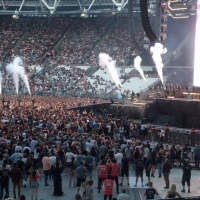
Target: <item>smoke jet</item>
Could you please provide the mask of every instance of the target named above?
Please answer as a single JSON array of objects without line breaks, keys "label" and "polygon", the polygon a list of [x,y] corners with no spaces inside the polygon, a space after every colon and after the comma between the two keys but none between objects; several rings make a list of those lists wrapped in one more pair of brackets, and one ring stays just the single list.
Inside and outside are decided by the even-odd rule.
[{"label": "smoke jet", "polygon": [[150,48],[150,52],[152,53],[152,57],[154,61],[157,71],[163,85],[163,73],[162,69],[164,65],[163,66],[162,59],[161,55],[166,53],[167,51],[167,49],[163,47],[164,46],[160,43],[155,43],[155,45]]},{"label": "smoke jet", "polygon": [[16,92],[18,95],[19,87],[19,76],[21,79],[24,83],[27,88],[28,91],[31,96],[30,88],[27,75],[25,74],[25,70],[23,64],[23,60],[19,57],[15,57],[17,58],[14,58],[13,62],[7,65],[6,68],[7,72],[13,76],[14,84],[15,84]]},{"label": "smoke jet", "polygon": [[115,67],[116,65],[116,61],[112,60],[112,59],[109,55],[104,53],[100,53],[99,56],[99,66],[104,69],[106,69],[107,73],[108,74],[109,74],[113,81],[116,85],[118,88],[119,89],[120,87],[124,87],[120,84],[122,83],[120,82],[118,74]]},{"label": "smoke jet", "polygon": [[138,71],[146,83],[147,83],[147,81],[144,75],[144,73],[141,67],[141,62],[142,60],[140,56],[137,56],[134,60],[134,66],[137,71],[138,69]]}]

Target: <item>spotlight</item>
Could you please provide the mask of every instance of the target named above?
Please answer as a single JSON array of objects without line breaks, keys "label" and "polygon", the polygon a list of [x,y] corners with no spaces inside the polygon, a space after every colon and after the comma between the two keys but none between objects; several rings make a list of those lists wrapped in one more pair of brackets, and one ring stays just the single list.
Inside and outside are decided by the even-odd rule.
[{"label": "spotlight", "polygon": [[14,17],[12,18],[18,20],[19,18],[20,17],[16,14],[15,14],[11,17]]},{"label": "spotlight", "polygon": [[83,18],[87,18],[88,17],[87,13],[82,13],[81,16]]}]

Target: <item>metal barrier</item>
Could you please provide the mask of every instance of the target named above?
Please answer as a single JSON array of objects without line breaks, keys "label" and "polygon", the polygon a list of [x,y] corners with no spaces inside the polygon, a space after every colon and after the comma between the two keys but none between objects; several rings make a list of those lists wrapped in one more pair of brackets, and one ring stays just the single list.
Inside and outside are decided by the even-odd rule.
[{"label": "metal barrier", "polygon": [[[164,142],[169,143],[183,145],[188,144],[190,146],[200,145],[200,134],[190,134],[186,132],[183,132],[175,130],[170,130],[172,131],[165,131],[165,133]],[[160,132],[160,130],[155,129],[153,133],[152,133],[148,131],[148,139],[151,140],[152,140],[152,137],[156,138],[159,137],[158,132]]]},{"label": "metal barrier", "polygon": [[[56,96],[73,97],[94,98],[107,99],[112,98],[116,99],[117,98],[117,94],[103,93],[93,93],[91,92],[83,93],[80,91],[69,91],[71,92],[65,91],[36,91],[32,92],[32,95],[49,96]],[[2,92],[2,94],[10,94],[15,95],[16,93],[16,91],[14,90],[3,89]],[[26,91],[19,91],[19,95],[22,94],[27,94],[28,96],[28,92]]]},{"label": "metal barrier", "polygon": [[[170,200],[200,200],[200,196],[196,196],[194,197],[189,197],[175,198],[170,198]],[[167,200],[165,199],[159,199],[162,200]],[[168,198],[167,197],[167,199],[168,199]]]}]

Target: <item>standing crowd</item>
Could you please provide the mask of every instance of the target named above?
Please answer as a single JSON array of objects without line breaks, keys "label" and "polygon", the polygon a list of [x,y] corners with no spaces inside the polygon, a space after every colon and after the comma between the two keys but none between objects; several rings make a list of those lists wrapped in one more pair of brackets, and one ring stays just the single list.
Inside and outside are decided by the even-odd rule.
[{"label": "standing crowd", "polygon": [[[19,198],[21,199],[25,198],[21,193],[21,186],[26,188],[31,187],[31,193],[29,199],[36,199],[40,196],[38,180],[44,175],[44,186],[54,188],[53,195],[58,196],[64,195],[65,191],[61,187],[67,181],[63,178],[66,173],[69,187],[77,187],[77,193],[75,199],[94,200],[94,184],[100,194],[103,189],[104,199],[115,199],[112,197],[119,193],[117,199],[122,200],[131,199],[124,187],[120,194],[120,187],[129,186],[129,172],[134,169],[136,177],[136,181],[134,187],[138,187],[140,183],[137,181],[141,178],[141,186],[146,185],[148,186],[144,194],[149,199],[153,199],[153,196],[159,192],[153,187],[152,181],[157,171],[160,179],[163,175],[167,190],[170,186],[169,180],[170,172],[174,166],[181,166],[183,169],[182,183],[183,187],[182,193],[186,192],[185,187],[185,181],[188,187],[188,192],[190,192],[191,167],[190,162],[192,158],[190,155],[191,149],[186,144],[184,148],[165,145],[161,142],[151,145],[148,141],[144,142],[140,138],[140,134],[141,124],[137,124],[133,121],[125,118],[117,120],[100,116],[91,111],[67,110],[62,104],[62,98],[56,97],[48,97],[49,104],[46,104],[46,97],[38,97],[36,102],[37,108],[33,109],[26,104],[26,99],[21,103],[25,106],[18,107],[14,104],[8,109],[0,109],[1,120],[0,127],[0,160],[2,168],[0,172],[1,182],[1,199],[6,199],[8,195],[13,195],[15,199]],[[176,191],[174,183],[166,195],[169,197],[181,195]],[[9,194],[9,179],[10,177],[13,185],[13,194]],[[93,173],[96,168],[98,172],[98,182],[93,182],[94,174]],[[199,158],[200,147],[195,147],[194,152],[194,156]],[[147,177],[147,181],[145,184],[143,175],[144,171]],[[49,179],[53,179],[53,185],[50,185]],[[196,168],[200,166],[196,161]],[[139,135],[133,133],[139,131]]]}]

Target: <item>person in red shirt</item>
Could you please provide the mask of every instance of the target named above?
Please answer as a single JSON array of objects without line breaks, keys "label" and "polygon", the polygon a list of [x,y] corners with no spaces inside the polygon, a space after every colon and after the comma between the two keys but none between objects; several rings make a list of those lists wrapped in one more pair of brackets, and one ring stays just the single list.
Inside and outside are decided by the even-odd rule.
[{"label": "person in red shirt", "polygon": [[109,200],[112,200],[113,189],[114,181],[112,180],[108,177],[109,178],[105,180],[104,183],[104,200],[107,200],[107,197],[109,197]]},{"label": "person in red shirt", "polygon": [[192,127],[190,131],[190,134],[196,134],[196,130]]},{"label": "person in red shirt", "polygon": [[111,179],[114,180],[115,180],[117,190],[117,194],[119,194],[119,186],[118,179],[119,175],[120,167],[117,163],[116,165],[116,160],[113,160],[111,166],[111,172],[110,176],[111,174]]},{"label": "person in red shirt", "polygon": [[38,171],[36,173],[35,169],[31,174],[30,176],[31,188],[31,199],[33,200],[34,194],[35,192],[35,199],[37,199],[38,193],[38,189],[39,185],[37,181],[40,177],[40,175]]},{"label": "person in red shirt", "polygon": [[170,130],[168,125],[165,126],[165,131],[169,131]]},{"label": "person in red shirt", "polygon": [[107,177],[107,165],[106,167],[105,162],[103,159],[102,162],[100,166],[99,165],[97,169],[98,173],[98,193],[100,193],[100,189],[102,184],[102,180],[103,182]]}]

